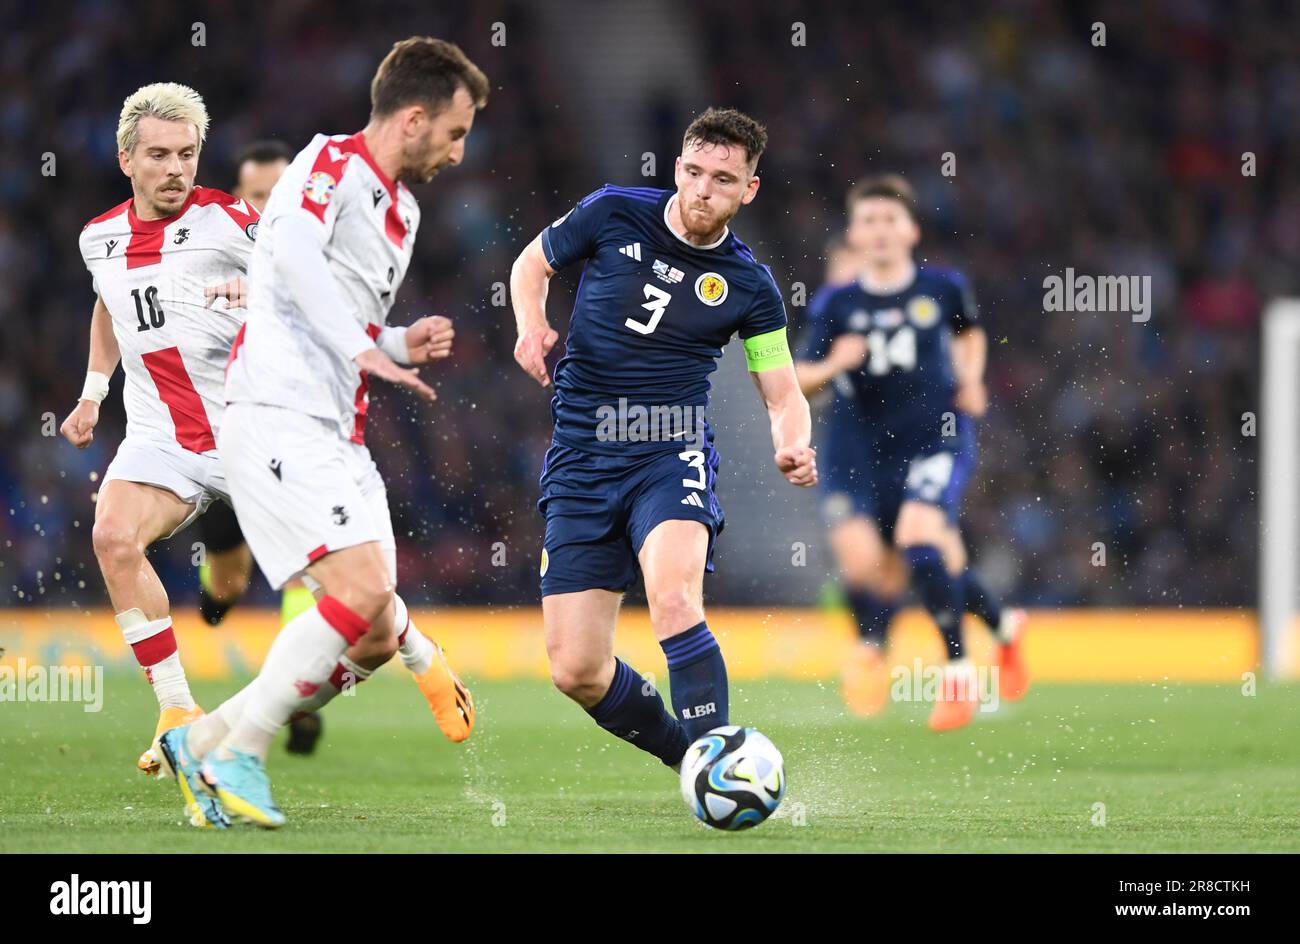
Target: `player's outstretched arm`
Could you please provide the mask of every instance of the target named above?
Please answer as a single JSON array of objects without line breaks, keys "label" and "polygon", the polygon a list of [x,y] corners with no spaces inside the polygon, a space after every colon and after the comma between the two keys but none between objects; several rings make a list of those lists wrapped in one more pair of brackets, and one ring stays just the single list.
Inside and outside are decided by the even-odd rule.
[{"label": "player's outstretched arm", "polygon": [[87,376],[81,396],[76,406],[60,427],[61,434],[77,448],[86,448],[93,440],[93,430],[98,421],[100,404],[108,392],[109,380],[120,360],[120,352],[113,330],[111,317],[101,297],[97,297],[92,313]]},{"label": "player's outstretched arm", "polygon": [[514,350],[515,361],[543,387],[549,387],[552,382],[544,360],[557,341],[558,334],[546,320],[545,307],[550,279],[555,273],[548,263],[541,244],[541,237],[537,237],[519,254],[512,267],[510,285],[518,338]]},{"label": "player's outstretched arm", "polygon": [[782,366],[760,371],[751,371],[751,376],[763,399],[769,416],[774,450],[774,461],[789,483],[803,487],[813,486],[817,481],[816,452],[810,445],[811,433],[811,414],[793,365],[788,363]]},{"label": "player's outstretched arm", "polygon": [[951,346],[954,372],[957,386],[953,404],[963,412],[974,418],[980,418],[987,410],[988,400],[984,377],[987,358],[987,335],[982,327],[974,326],[954,335]]},{"label": "player's outstretched arm", "polygon": [[796,362],[795,368],[799,386],[805,396],[811,396],[819,391],[838,374],[859,369],[866,358],[869,349],[866,337],[855,333],[842,334],[834,340],[825,359],[818,361],[801,360]]},{"label": "player's outstretched arm", "polygon": [[329,270],[321,242],[321,231],[316,222],[306,215],[288,214],[274,220],[276,245],[274,275],[279,278],[298,309],[310,318],[313,326],[331,347],[372,375],[405,388],[430,401],[437,399],[434,391],[420,380],[415,370],[398,366],[387,354],[380,350],[363,328]]}]

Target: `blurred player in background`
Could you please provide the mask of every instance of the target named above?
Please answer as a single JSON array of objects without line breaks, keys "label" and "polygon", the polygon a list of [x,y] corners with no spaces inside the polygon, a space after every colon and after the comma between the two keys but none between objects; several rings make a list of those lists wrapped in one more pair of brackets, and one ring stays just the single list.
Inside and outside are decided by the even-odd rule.
[{"label": "blurred player in background", "polygon": [[[228,499],[228,489],[215,445],[224,407],[224,367],[228,350],[242,323],[243,280],[253,247],[258,214],[241,199],[194,183],[209,121],[203,100],[193,89],[170,82],[142,87],[124,101],[117,132],[119,166],[131,182],[133,197],[87,223],[80,237],[80,248],[98,296],[91,319],[89,366],[82,398],[62,426],[62,434],[80,449],[90,444],[111,376],[120,360],[125,374],[126,435],[105,474],[96,505],[93,545],[121,630],[153,688],[160,707],[156,734],[198,717],[175,640],[167,593],[145,554],[149,546],[180,531],[217,499]],[[157,772],[157,760],[147,750],[136,763],[147,773]]]},{"label": "blurred player in background", "polygon": [[969,284],[959,272],[914,264],[913,251],[920,237],[913,191],[901,177],[884,177],[857,184],[848,194],[848,247],[859,255],[856,278],[840,286],[828,286],[815,295],[797,359],[801,387],[810,395],[833,383],[835,394],[823,456],[823,510],[845,589],[862,641],[845,672],[845,698],[856,712],[868,716],[884,708],[890,677],[883,653],[886,630],[909,580],[944,637],[947,657],[942,695],[932,710],[930,726],[947,731],[969,723],[977,706],[973,669],[965,653],[960,622],[967,609],[991,626],[998,640],[1000,697],[1021,698],[1029,682],[1019,646],[1023,612],[1003,609],[970,568],[958,523],[959,505],[976,462],[974,421],[985,414],[988,399],[983,380],[987,344]]},{"label": "blurred player in background", "polygon": [[[406,182],[427,182],[443,168],[460,164],[477,109],[487,103],[488,80],[458,47],[440,40],[415,37],[395,44],[373,77],[371,121],[356,135],[317,136],[294,160],[272,192],[250,270],[250,316],[230,352],[226,391],[229,404],[221,437],[223,459],[241,526],[260,568],[274,588],[301,574],[318,594],[316,603],[282,627],[256,680],[204,718],[164,734],[156,746],[191,810],[195,793],[205,790],[226,812],[268,828],[285,822],[271,792],[264,762],[272,736],[296,713],[316,710],[398,650],[415,677],[445,734],[457,741],[469,736],[474,720],[473,702],[436,647],[412,625],[405,603],[395,593],[396,550],[384,484],[364,443],[369,376],[380,377],[433,401],[434,393],[407,364],[424,364],[449,353],[452,333],[445,317],[423,317],[407,328],[384,324],[411,258],[421,211]],[[349,660],[344,651],[361,643],[372,663]]]},{"label": "blurred player in background", "polygon": [[[198,520],[199,534],[205,555],[199,569],[199,612],[208,625],[216,626],[249,588],[253,566],[253,559],[232,508],[224,502],[217,502]],[[267,140],[251,143],[238,153],[235,164],[237,182],[234,193],[262,212],[273,188],[295,154],[281,141]],[[285,748],[291,753],[308,754],[313,752],[323,730],[323,719],[317,712],[292,719]],[[300,580],[290,580],[283,589],[281,603],[281,625],[314,604],[313,596]]]},{"label": "blurred player in background", "polygon": [[[723,655],[703,616],[703,579],[725,519],[714,490],[719,461],[707,419],[709,377],[733,334],[741,337],[749,369],[769,412],[776,467],[791,484],[808,487],[817,481],[809,408],[799,388],[786,342],[786,312],[773,275],[730,230],[727,223],[758,193],[757,163],[767,141],[763,126],[733,109],[709,109],[688,127],[675,168],[675,190],[602,186],[530,242],[513,266],[511,285],[518,333],[515,360],[544,387],[552,385],[544,359],[559,337],[545,317],[548,282],[557,270],[583,260],[586,265],[569,326],[565,355],[554,369],[554,435],[542,472],[540,508],[547,520],[540,574],[546,644],[554,683],[606,730],[676,767],[692,741],[728,720],[728,685]],[[674,715],[669,714],[655,688],[612,652],[621,595],[641,573],[654,631],[667,659]]]}]

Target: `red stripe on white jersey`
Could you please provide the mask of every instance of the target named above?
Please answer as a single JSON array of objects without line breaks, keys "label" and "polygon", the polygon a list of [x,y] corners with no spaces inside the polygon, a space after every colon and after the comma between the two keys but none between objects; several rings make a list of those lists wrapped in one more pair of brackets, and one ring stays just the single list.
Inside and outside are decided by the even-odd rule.
[{"label": "red stripe on white jersey", "polygon": [[232,345],[225,368],[226,375],[228,373],[231,365],[236,359],[244,341],[247,322],[243,322],[240,326]]},{"label": "red stripe on white jersey", "polygon": [[193,384],[176,346],[142,354],[142,360],[153,380],[163,403],[168,407],[175,429],[176,439],[183,448],[198,453],[216,449],[216,442],[201,399]]},{"label": "red stripe on white jersey", "polygon": [[[320,150],[308,176],[308,185],[316,186],[319,182],[314,180],[314,176],[320,172],[332,178],[335,191],[340,184],[350,155],[358,155],[367,163],[389,195],[390,201],[385,214],[385,232],[388,239],[400,248],[404,243],[408,230],[405,222],[398,210],[399,186],[381,170],[367,147],[362,132],[340,141],[327,141]],[[329,198],[322,202],[309,198],[305,191],[300,205],[323,223]]]},{"label": "red stripe on white jersey", "polygon": [[[365,425],[368,412],[368,376],[365,371],[361,371],[360,381],[355,394],[354,403],[355,414],[354,419],[354,429],[350,439],[353,443],[364,444]],[[376,325],[367,324],[365,330],[372,340],[377,340],[382,328]]]}]

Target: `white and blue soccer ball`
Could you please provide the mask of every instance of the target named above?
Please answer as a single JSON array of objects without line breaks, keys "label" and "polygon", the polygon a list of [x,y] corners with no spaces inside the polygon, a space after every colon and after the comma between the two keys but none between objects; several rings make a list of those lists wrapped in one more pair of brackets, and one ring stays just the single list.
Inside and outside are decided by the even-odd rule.
[{"label": "white and blue soccer ball", "polygon": [[786,789],[783,755],[767,737],[755,729],[730,725],[713,729],[690,745],[681,763],[680,773],[683,798],[696,817],[710,827],[726,830],[743,830],[763,822],[778,808]]}]

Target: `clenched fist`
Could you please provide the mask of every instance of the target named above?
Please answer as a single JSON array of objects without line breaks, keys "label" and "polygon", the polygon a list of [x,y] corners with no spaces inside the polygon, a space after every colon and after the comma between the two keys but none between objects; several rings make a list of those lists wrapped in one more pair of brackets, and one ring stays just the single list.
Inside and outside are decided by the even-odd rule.
[{"label": "clenched fist", "polygon": [[72,444],[78,448],[85,449],[93,440],[93,431],[98,422],[99,414],[99,404],[91,400],[82,399],[60,426],[60,433]]},{"label": "clenched fist", "polygon": [[426,364],[438,359],[443,359],[450,355],[455,332],[450,319],[441,315],[421,317],[407,328],[405,337],[409,362],[413,364]]},{"label": "clenched fist", "polygon": [[817,471],[815,462],[816,452],[812,447],[793,446],[783,448],[775,453],[774,461],[788,482],[799,487],[809,487],[817,483]]}]

